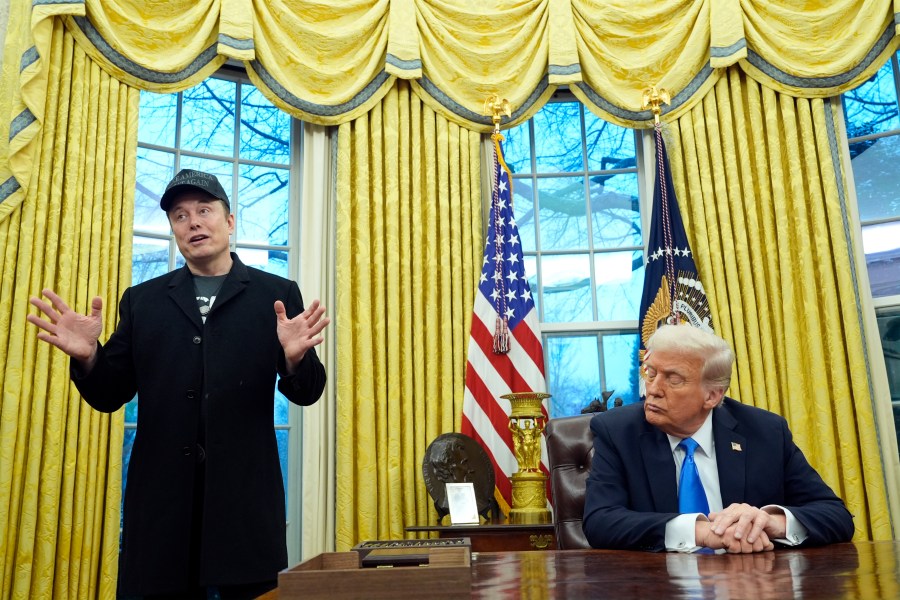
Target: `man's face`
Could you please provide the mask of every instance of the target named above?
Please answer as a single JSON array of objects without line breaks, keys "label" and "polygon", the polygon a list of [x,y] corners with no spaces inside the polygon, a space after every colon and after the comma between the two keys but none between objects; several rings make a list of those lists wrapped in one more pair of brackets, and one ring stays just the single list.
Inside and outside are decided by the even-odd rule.
[{"label": "man's face", "polygon": [[167,214],[179,249],[190,267],[206,267],[227,259],[229,255],[229,238],[234,230],[234,216],[228,213],[223,202],[213,199],[201,192],[190,191],[183,194],[175,202]]},{"label": "man's face", "polygon": [[646,400],[644,404],[645,417],[648,422],[668,434],[682,438],[692,436],[704,422],[708,414],[719,402],[724,394],[722,390],[712,390],[703,384],[701,374],[704,362],[701,357],[677,351],[666,351],[652,350],[644,360],[646,384]]}]

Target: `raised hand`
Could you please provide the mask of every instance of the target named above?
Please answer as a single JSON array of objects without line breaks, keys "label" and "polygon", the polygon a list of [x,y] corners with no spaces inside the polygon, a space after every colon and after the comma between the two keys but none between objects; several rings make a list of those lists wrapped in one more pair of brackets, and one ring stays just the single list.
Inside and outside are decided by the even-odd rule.
[{"label": "raised hand", "polygon": [[49,289],[43,289],[42,294],[50,300],[49,304],[38,297],[31,297],[29,301],[45,316],[46,320],[37,315],[30,314],[26,317],[28,322],[40,328],[37,338],[58,348],[88,369],[92,367],[96,358],[97,342],[102,331],[102,298],[93,297],[91,304],[91,311],[89,315],[82,315],[72,310],[56,293]]},{"label": "raised hand", "polygon": [[285,353],[288,372],[292,373],[309,349],[321,343],[324,339],[321,333],[330,322],[330,318],[324,317],[325,307],[320,305],[319,300],[315,300],[301,313],[292,319],[287,318],[286,312],[283,302],[278,300],[274,305],[277,321],[277,335]]}]

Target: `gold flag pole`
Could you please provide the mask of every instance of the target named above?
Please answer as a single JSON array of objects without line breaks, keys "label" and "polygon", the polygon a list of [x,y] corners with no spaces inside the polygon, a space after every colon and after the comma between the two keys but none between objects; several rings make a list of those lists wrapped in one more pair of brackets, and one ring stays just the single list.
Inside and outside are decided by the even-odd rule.
[{"label": "gold flag pole", "polygon": [[[509,518],[512,524],[544,524],[552,522],[551,512],[547,507],[546,488],[548,477],[541,469],[541,439],[547,419],[542,409],[543,399],[550,398],[550,394],[535,392],[516,392],[500,396],[510,402],[511,408],[508,427],[511,433],[514,452],[518,469],[511,477],[511,507]],[[508,174],[510,170],[503,159],[500,142],[504,139],[499,128],[503,116],[511,118],[511,105],[507,99],[502,99],[496,94],[491,94],[485,99],[483,113],[491,117],[494,127],[491,137],[495,148],[495,170],[499,164]],[[546,547],[550,542],[549,537],[538,536],[542,539],[531,539],[535,547]],[[502,353],[508,351],[508,344],[498,346],[495,333],[495,352]],[[509,199],[513,199],[512,186],[513,178],[509,173]],[[497,189],[492,194],[492,206],[497,204]]]}]

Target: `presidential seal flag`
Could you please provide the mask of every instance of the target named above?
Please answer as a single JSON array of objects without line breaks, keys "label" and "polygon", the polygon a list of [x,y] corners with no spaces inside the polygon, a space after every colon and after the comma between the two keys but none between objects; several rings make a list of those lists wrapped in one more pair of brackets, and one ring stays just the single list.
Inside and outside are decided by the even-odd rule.
[{"label": "presidential seal flag", "polygon": [[[712,325],[707,297],[697,272],[676,199],[660,123],[655,123],[656,154],[656,173],[643,292],[639,316],[641,347],[639,360],[643,363],[646,342],[656,329],[663,324],[686,324],[712,331]],[[644,395],[643,379],[641,381],[641,395]]]},{"label": "presidential seal flag", "polygon": [[[492,195],[490,214],[482,271],[475,297],[467,366],[461,431],[476,440],[486,449],[494,468],[496,487],[495,496],[502,511],[508,514],[511,504],[511,475],[518,470],[510,428],[510,402],[500,397],[511,392],[544,392],[546,388],[542,345],[536,310],[524,269],[523,254],[512,206],[511,176],[503,158],[500,142],[503,138],[498,132],[491,137],[494,141]],[[546,463],[540,466],[546,473]]]}]

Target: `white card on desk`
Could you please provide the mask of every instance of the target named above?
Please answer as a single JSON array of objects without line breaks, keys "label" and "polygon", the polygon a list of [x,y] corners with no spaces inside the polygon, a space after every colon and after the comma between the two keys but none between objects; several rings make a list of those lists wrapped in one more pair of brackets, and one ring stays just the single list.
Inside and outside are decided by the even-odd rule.
[{"label": "white card on desk", "polygon": [[474,489],[474,484],[470,482],[462,483],[446,483],[446,491],[450,516],[451,525],[470,524],[479,524],[479,519],[477,505]]}]

